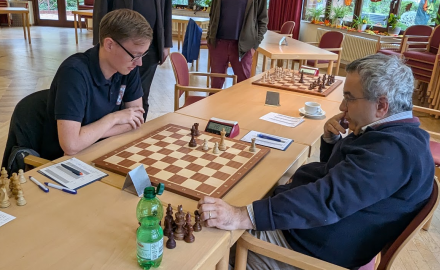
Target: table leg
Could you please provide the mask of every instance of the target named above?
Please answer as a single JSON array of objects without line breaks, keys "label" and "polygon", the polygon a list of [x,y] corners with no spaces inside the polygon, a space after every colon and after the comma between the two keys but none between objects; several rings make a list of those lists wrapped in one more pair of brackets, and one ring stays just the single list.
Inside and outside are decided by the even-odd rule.
[{"label": "table leg", "polygon": [[78,40],[77,27],[77,18],[76,14],[72,14],[74,15],[74,22],[75,34],[76,44],[78,44]]},{"label": "table leg", "polygon": [[272,70],[275,66],[276,62],[274,59],[271,59],[271,68]]},{"label": "table leg", "polygon": [[26,28],[25,23],[25,18],[24,13],[20,14],[22,15],[22,21],[23,25],[24,37],[25,41],[27,39],[26,35],[26,31],[25,26]]},{"label": "table leg", "polygon": [[82,32],[82,19],[81,15],[78,14],[78,21],[80,32]]},{"label": "table leg", "polygon": [[178,40],[178,51],[180,51],[180,42],[181,28],[181,24],[180,22],[176,23],[178,24],[178,32],[177,34],[178,38],[177,36]]},{"label": "table leg", "polygon": [[266,64],[267,66],[266,62],[267,58],[266,56],[263,56],[263,61],[262,72],[265,72],[266,68]]},{"label": "table leg", "polygon": [[226,253],[217,264],[216,266],[216,270],[227,270],[229,267],[229,248],[228,251]]},{"label": "table leg", "polygon": [[255,76],[256,72],[256,69],[258,61],[258,55],[259,55],[258,51],[255,51],[253,58],[251,69],[251,77]]},{"label": "table leg", "polygon": [[327,70],[327,74],[330,75],[332,74],[333,65],[333,61],[329,61],[328,69]]},{"label": "table leg", "polygon": [[31,44],[31,41],[30,28],[29,13],[26,13],[26,17],[27,27],[28,34],[29,44]]}]

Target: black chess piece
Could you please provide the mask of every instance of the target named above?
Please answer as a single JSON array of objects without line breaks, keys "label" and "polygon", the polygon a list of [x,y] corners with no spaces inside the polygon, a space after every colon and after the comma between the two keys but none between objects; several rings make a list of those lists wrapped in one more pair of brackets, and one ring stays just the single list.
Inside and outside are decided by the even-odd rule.
[{"label": "black chess piece", "polygon": [[327,74],[324,74],[323,77],[323,82],[325,82],[327,78]]},{"label": "black chess piece", "polygon": [[318,90],[318,92],[322,93],[323,92],[323,88],[322,84],[320,84]]},{"label": "black chess piece", "polygon": [[202,230],[201,222],[200,217],[200,215],[198,211],[196,209],[194,212],[195,222],[195,224],[193,226],[193,230],[196,232],[198,232]]},{"label": "black chess piece", "polygon": [[196,147],[197,145],[197,143],[195,139],[195,129],[194,125],[191,129],[191,139],[188,145],[190,147]]},{"label": "black chess piece", "polygon": [[187,243],[193,243],[195,240],[195,238],[193,234],[193,227],[189,225],[188,227],[187,225],[187,229],[185,233],[184,241]]},{"label": "black chess piece", "polygon": [[304,72],[302,69],[300,78],[299,83],[304,83],[304,80],[303,75],[304,77]]},{"label": "black chess piece", "polygon": [[173,227],[171,219],[167,216],[166,216],[164,221],[165,225],[164,231],[163,232],[165,236],[169,237],[171,235],[169,234],[173,232]]},{"label": "black chess piece", "polygon": [[176,242],[174,238],[174,233],[171,231],[168,237],[168,239],[166,243],[166,247],[169,249],[174,249],[176,246]]},{"label": "black chess piece", "polygon": [[313,88],[313,83],[311,83],[309,87],[309,90],[313,90],[314,86]]},{"label": "black chess piece", "polygon": [[326,86],[330,86],[331,84],[331,79],[330,75],[327,79]]},{"label": "black chess piece", "polygon": [[195,123],[194,125],[195,131],[195,135],[196,137],[200,136],[200,132],[198,128],[199,127],[199,123]]},{"label": "black chess piece", "polygon": [[321,83],[321,77],[319,76],[317,80],[317,85],[320,85]]}]

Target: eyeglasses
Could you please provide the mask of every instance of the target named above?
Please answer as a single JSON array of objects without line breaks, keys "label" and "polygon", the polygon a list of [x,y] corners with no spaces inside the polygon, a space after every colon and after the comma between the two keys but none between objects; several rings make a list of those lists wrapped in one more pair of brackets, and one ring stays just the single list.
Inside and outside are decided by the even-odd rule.
[{"label": "eyeglasses", "polygon": [[148,50],[143,54],[140,56],[135,56],[128,51],[122,44],[117,41],[118,40],[112,39],[130,56],[131,57],[132,57],[131,63],[132,62],[134,62],[138,60],[139,59],[140,59],[148,54]]},{"label": "eyeglasses", "polygon": [[348,97],[344,95],[343,98],[343,102],[344,100],[346,104],[344,105],[348,106],[348,102],[350,102],[356,100],[362,99],[366,99],[365,97],[359,98],[348,98]]}]

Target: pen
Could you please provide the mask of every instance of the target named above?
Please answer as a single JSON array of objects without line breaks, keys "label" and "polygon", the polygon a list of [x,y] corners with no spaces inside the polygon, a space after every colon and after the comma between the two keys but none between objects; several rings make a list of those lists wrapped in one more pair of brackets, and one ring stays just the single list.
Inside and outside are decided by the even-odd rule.
[{"label": "pen", "polygon": [[257,137],[270,140],[279,142],[284,143],[286,142],[282,140],[277,138],[262,134],[258,134]]},{"label": "pen", "polygon": [[64,164],[62,164],[60,165],[67,169],[73,173],[77,175],[83,175],[83,173],[71,167]]},{"label": "pen", "polygon": [[42,190],[47,193],[48,191],[49,193],[49,189],[43,185],[37,180],[34,177],[30,176],[29,175],[29,179],[33,182]]},{"label": "pen", "polygon": [[77,191],[72,189],[70,189],[57,185],[51,183],[45,182],[45,186],[46,185],[53,188],[58,189],[64,192],[72,194],[77,194]]}]

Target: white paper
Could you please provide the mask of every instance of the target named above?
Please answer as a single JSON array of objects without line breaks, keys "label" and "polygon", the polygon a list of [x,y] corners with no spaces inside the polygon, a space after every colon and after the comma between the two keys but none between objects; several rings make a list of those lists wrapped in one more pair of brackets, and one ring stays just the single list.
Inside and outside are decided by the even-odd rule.
[{"label": "white paper", "polygon": [[139,165],[139,166],[132,170],[128,172],[122,190],[125,190],[138,195],[138,197],[142,197],[144,192],[144,189],[147,187],[152,186],[151,183],[150,179],[144,167],[144,165]]},{"label": "white paper", "polygon": [[8,214],[0,211],[0,227],[9,222],[15,219],[15,217]]},{"label": "white paper", "polygon": [[[90,183],[101,179],[107,175],[107,174],[79,160],[75,158],[72,158],[67,160],[53,165],[42,169],[37,171],[49,178],[64,186],[71,189],[76,189],[86,185]],[[64,164],[77,170],[81,171],[84,175],[79,176],[60,165]]]},{"label": "white paper", "polygon": [[[276,136],[271,134],[267,134],[260,132],[252,130],[244,136],[241,140],[247,142],[251,142],[251,138],[256,138],[255,144],[256,142],[256,144],[281,150],[285,150],[293,141],[292,139]],[[261,138],[257,137],[259,135],[258,134],[260,134],[279,139],[283,141],[284,142],[279,142],[271,140]]]},{"label": "white paper", "polygon": [[295,127],[304,121],[303,117],[293,117],[276,113],[272,112],[269,113],[261,117],[260,118],[260,119],[274,123],[289,127]]}]

